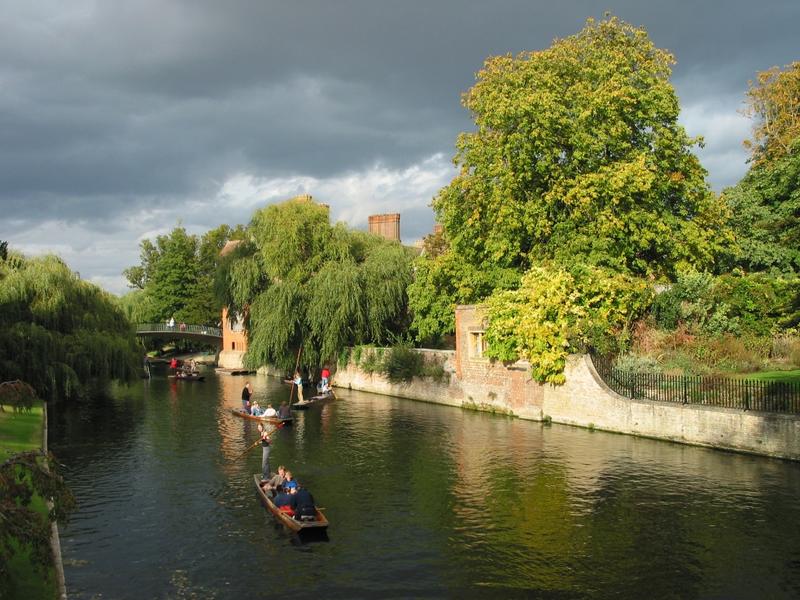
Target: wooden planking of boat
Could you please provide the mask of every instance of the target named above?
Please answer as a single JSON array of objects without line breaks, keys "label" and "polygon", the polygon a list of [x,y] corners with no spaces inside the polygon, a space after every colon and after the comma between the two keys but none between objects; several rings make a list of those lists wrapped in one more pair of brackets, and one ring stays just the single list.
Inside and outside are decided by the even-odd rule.
[{"label": "wooden planking of boat", "polygon": [[194,373],[180,372],[180,371],[174,375],[167,376],[173,378],[184,381],[204,381],[204,376],[198,373]]},{"label": "wooden planking of boat", "polygon": [[313,530],[323,530],[327,529],[329,522],[321,510],[317,508],[314,520],[297,520],[280,510],[271,500],[261,486],[261,474],[254,474],[254,479],[257,491],[263,505],[272,512],[277,519],[292,530],[298,532]]},{"label": "wooden planking of boat", "polygon": [[282,425],[291,425],[293,422],[293,417],[282,418],[276,417],[255,416],[245,412],[239,408],[231,408],[232,413],[242,418],[264,422],[279,426]]},{"label": "wooden planking of boat", "polygon": [[335,392],[331,389],[326,390],[328,391],[317,394],[311,398],[310,397],[310,401],[319,402],[330,400],[335,400],[336,398]]},{"label": "wooden planking of boat", "polygon": [[312,397],[308,400],[301,402],[292,403],[291,408],[294,410],[305,410],[316,404],[322,403],[326,401],[336,399],[335,393],[331,389],[326,392]]}]

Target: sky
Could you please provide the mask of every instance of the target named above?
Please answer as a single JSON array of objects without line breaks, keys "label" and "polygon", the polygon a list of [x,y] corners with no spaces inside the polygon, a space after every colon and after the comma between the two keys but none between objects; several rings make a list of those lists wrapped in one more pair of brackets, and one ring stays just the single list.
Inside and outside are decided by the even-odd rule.
[{"label": "sky", "polygon": [[122,270],[139,263],[139,243],[180,226],[198,235],[221,224],[247,224],[257,208],[303,193],[331,206],[331,218],[365,230],[369,214],[400,212],[402,241],[409,244],[430,232],[435,221],[430,200],[455,175],[452,159],[457,134],[474,126],[460,100],[488,56],[541,49],[582,29],[588,17],[601,18],[607,12],[646,30],[655,44],[676,56],[672,80],[681,102],[681,122],[691,136],[703,135],[706,146],[697,152],[715,191],[736,183],[748,168],[742,142],[749,137],[752,123],[740,113],[748,83],[760,71],[800,59],[800,3],[796,0],[731,1],[552,0],[225,0],[22,0],[0,0],[0,238],[29,256],[54,251],[85,278],[118,295],[128,291]]}]

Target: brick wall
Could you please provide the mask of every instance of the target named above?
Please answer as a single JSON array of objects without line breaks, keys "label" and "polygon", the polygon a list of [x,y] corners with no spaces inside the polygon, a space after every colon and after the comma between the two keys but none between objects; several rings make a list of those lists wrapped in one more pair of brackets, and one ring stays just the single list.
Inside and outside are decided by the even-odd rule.
[{"label": "brick wall", "polygon": [[473,404],[490,409],[509,411],[521,417],[538,420],[542,418],[543,387],[530,378],[530,370],[527,362],[521,361],[508,365],[480,356],[479,346],[485,326],[482,310],[478,307],[470,305],[457,306],[455,315],[456,343],[456,367],[455,372],[464,394],[464,401]]}]

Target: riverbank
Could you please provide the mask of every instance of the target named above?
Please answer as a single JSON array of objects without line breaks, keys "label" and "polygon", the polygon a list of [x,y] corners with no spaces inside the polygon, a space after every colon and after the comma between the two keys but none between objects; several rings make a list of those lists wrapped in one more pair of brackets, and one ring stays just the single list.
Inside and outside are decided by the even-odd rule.
[{"label": "riverbank", "polygon": [[539,383],[531,379],[529,366],[522,362],[509,365],[490,361],[462,349],[455,352],[421,350],[427,360],[439,360],[448,376],[441,381],[414,378],[408,383],[391,383],[382,375],[364,371],[351,361],[333,376],[333,385],[362,391],[503,414],[529,420],[555,423],[705,447],[800,461],[800,416],[708,406],[626,398],[617,394],[602,381],[588,356],[575,354],[569,358],[566,370],[566,382],[559,386]]},{"label": "riverbank", "polygon": [[[0,461],[5,463],[12,455],[22,452],[41,449],[46,449],[46,410],[44,404],[37,400],[31,411],[17,413],[7,407],[0,415]],[[28,598],[55,598],[60,596],[57,573],[57,566],[51,567],[43,578],[40,571],[34,569],[30,561],[31,549],[21,548],[16,542],[12,542],[12,557],[8,564],[13,593],[11,597]],[[48,514],[48,506],[42,498],[34,497],[31,506],[44,517]]]}]

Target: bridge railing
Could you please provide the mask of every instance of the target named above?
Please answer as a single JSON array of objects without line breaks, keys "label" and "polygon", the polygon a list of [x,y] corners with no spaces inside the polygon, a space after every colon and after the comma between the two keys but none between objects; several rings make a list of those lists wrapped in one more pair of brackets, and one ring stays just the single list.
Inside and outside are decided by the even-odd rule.
[{"label": "bridge railing", "polygon": [[187,333],[217,337],[222,337],[222,333],[220,328],[202,325],[196,325],[177,323],[173,326],[163,323],[147,323],[145,324],[138,324],[136,327],[136,333],[157,333],[161,332],[169,334],[179,333],[183,334]]}]

